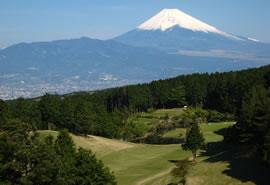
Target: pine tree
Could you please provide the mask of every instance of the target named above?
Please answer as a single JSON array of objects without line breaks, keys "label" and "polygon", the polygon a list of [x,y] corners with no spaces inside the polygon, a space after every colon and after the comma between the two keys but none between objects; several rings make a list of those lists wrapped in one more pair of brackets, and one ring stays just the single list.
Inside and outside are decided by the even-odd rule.
[{"label": "pine tree", "polygon": [[49,185],[58,185],[59,183],[60,178],[59,167],[61,165],[60,161],[60,157],[56,154],[53,143],[53,139],[51,135],[45,138],[45,142],[41,142],[37,141],[35,142],[34,147],[31,148],[31,151],[29,157],[30,157],[30,161],[29,166],[31,166],[31,170],[26,179],[26,180],[31,183],[28,184]]},{"label": "pine tree", "polygon": [[184,151],[185,150],[189,150],[191,151],[193,156],[193,160],[195,161],[197,155],[197,151],[200,149],[203,149],[205,145],[204,142],[204,138],[197,123],[193,123],[191,126],[191,128],[187,129],[186,138],[186,142],[183,146]]},{"label": "pine tree", "polygon": [[68,131],[66,129],[61,131],[60,131],[58,136],[55,142],[55,150],[60,159],[61,163],[60,167],[59,165],[60,175],[60,184],[71,185],[75,184],[74,183],[74,179],[72,174],[74,174],[74,159],[76,151],[75,145],[72,139],[69,135]]},{"label": "pine tree", "polygon": [[169,108],[182,107],[186,104],[185,93],[185,89],[183,85],[172,89],[169,95],[168,100],[168,106]]},{"label": "pine tree", "polygon": [[100,161],[96,159],[95,155],[91,152],[80,148],[76,154],[75,157],[75,164],[76,168],[74,171],[74,176],[75,176],[74,180],[75,184],[82,185],[102,184],[111,185],[116,185],[116,182],[114,177],[110,172],[108,168],[104,167],[103,163]]}]

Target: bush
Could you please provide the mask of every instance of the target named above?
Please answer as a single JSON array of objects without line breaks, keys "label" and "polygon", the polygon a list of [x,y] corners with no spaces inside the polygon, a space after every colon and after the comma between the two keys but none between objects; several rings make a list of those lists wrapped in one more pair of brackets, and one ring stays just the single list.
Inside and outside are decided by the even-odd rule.
[{"label": "bush", "polygon": [[207,117],[208,122],[219,122],[224,120],[224,115],[216,111],[212,110],[210,110],[209,112],[208,119]]},{"label": "bush", "polygon": [[142,137],[146,132],[147,131],[147,127],[144,123],[138,122],[136,122],[136,123],[131,120],[128,120],[123,128],[121,133],[121,137],[125,140],[130,141],[138,137]]},{"label": "bush", "polygon": [[176,184],[184,184],[182,185],[186,184],[186,176],[188,172],[189,168],[191,165],[191,161],[190,161],[187,159],[183,160],[181,160],[176,163],[176,168],[174,168],[171,172],[172,175],[176,177],[179,177],[180,179],[179,183]]},{"label": "bush", "polygon": [[221,113],[214,110],[208,110],[209,113],[207,118],[208,122],[214,122],[229,121],[233,121],[235,119],[234,115],[227,113]]},{"label": "bush", "polygon": [[137,143],[155,144],[161,144],[159,145],[168,144],[179,144],[184,143],[184,139],[171,137],[163,137],[159,135],[153,134],[151,133],[144,137],[137,138],[131,141]]}]

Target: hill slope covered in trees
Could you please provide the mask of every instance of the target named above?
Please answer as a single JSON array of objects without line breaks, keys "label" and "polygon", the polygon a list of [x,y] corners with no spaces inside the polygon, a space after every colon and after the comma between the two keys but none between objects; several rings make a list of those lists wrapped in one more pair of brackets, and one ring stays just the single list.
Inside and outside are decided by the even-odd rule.
[{"label": "hill slope covered in trees", "polygon": [[63,96],[47,94],[39,98],[33,99],[18,99],[13,101],[1,102],[1,119],[16,118],[31,124],[38,129],[57,129],[68,128],[72,133],[85,134],[90,134],[114,138],[123,138],[123,133],[135,130],[134,125],[129,124],[128,119],[129,115],[138,112],[144,112],[150,109],[181,107],[185,105],[214,110],[227,114],[232,114],[239,120],[228,136],[228,142],[233,135],[241,143],[252,143],[256,146],[254,150],[259,151],[264,160],[269,161],[269,96],[270,66],[264,67],[234,72],[206,74],[196,74],[181,76],[165,80],[154,81],[148,84],[140,84],[87,93],[83,92]]}]

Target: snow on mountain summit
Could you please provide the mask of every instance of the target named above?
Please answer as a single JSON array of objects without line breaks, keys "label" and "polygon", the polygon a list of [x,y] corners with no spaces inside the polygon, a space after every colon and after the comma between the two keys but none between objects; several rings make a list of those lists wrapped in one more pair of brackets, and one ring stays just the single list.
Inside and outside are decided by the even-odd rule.
[{"label": "snow on mountain summit", "polygon": [[218,34],[235,39],[240,40],[242,40],[241,39],[233,35],[224,32],[219,30],[218,29],[199,20],[177,9],[163,9],[163,10],[142,24],[138,26],[139,31],[140,30],[157,30],[166,31],[166,30],[176,26],[194,31],[199,31],[207,33],[214,33]]}]

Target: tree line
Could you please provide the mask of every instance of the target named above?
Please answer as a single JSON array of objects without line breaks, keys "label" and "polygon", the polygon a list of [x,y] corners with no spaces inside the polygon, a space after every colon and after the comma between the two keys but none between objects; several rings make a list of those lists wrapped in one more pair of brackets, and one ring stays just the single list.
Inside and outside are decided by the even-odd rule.
[{"label": "tree line", "polygon": [[247,94],[255,85],[265,87],[268,80],[266,76],[270,70],[270,65],[256,69],[252,69],[235,72],[204,74],[196,74],[180,76],[171,79],[154,81],[147,84],[141,84],[109,89],[93,92],[84,92],[67,95],[46,94],[42,97],[31,99],[26,99],[20,98],[12,101],[0,102],[1,117],[21,119],[24,122],[29,123],[34,127],[38,129],[61,129],[66,128],[73,133],[82,134],[90,134],[99,135],[107,137],[121,138],[121,130],[125,127],[126,121],[129,115],[135,112],[142,112],[151,109],[181,107],[185,105],[214,110],[224,113],[229,113],[239,117],[241,111],[242,103]]}]

